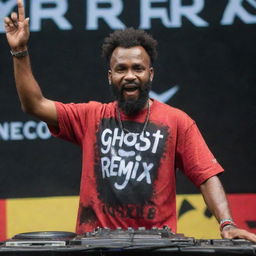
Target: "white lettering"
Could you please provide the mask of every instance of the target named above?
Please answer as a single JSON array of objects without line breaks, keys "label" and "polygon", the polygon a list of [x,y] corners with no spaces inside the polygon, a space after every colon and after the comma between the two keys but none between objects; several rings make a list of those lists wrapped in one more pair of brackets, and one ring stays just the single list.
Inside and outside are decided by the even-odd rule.
[{"label": "white lettering", "polygon": [[158,131],[151,136],[155,137],[154,145],[153,145],[152,149],[152,153],[156,153],[160,138],[162,139],[164,136],[162,135],[160,130],[156,130]]},{"label": "white lettering", "polygon": [[113,147],[115,145],[117,140],[119,140],[119,147],[121,147],[123,143],[124,132],[121,130],[121,135],[118,135],[119,129],[120,128],[116,128],[115,127],[114,132],[112,143]]},{"label": "white lettering", "polygon": [[123,160],[122,159],[119,166],[118,175],[119,176],[126,175],[125,179],[122,185],[119,185],[116,181],[114,185],[116,189],[121,190],[125,188],[128,183],[130,179],[130,178],[134,163],[131,161],[130,160],[126,166],[125,165],[125,161]]},{"label": "white lettering", "polygon": [[39,122],[37,126],[36,127],[36,132],[38,135],[38,137],[45,140],[50,138],[51,136],[51,135],[47,126],[46,123],[42,122]]},{"label": "white lettering", "polygon": [[22,122],[12,122],[11,125],[10,132],[10,136],[11,140],[23,140],[24,137],[23,136],[21,133]]},{"label": "white lettering", "polygon": [[139,162],[135,162],[135,163],[131,177],[133,179],[135,179],[137,174],[137,171],[139,166]]},{"label": "white lettering", "polygon": [[[152,20],[159,20],[162,25],[167,28],[179,28],[183,26],[182,20],[185,18],[190,21],[195,27],[206,27],[210,24],[201,17],[200,16],[200,12],[205,8],[207,0],[191,0],[186,5],[184,0],[139,0],[140,7],[138,20],[140,29],[152,29]],[[24,0],[24,5],[29,2],[31,31],[37,32],[42,30],[42,20],[49,19],[61,30],[71,30],[73,27],[69,20],[65,16],[69,9],[69,0]],[[84,26],[86,30],[98,30],[100,27],[100,19],[104,22],[112,29],[124,29],[126,26],[119,17],[125,9],[124,4],[127,2],[123,0],[84,0],[86,6],[85,21]],[[254,12],[253,8],[256,9],[256,0],[227,0],[222,17],[220,21],[220,25],[232,25],[236,18],[239,19],[246,24],[256,24],[256,15]],[[2,0],[0,3],[0,33],[5,33],[3,18],[9,15],[16,6],[18,0]],[[220,15],[217,13],[211,13],[211,15]],[[133,8],[138,8],[135,4]],[[252,9],[250,13],[248,8]],[[70,16],[73,17],[74,13]]]},{"label": "white lettering", "polygon": [[183,16],[187,18],[191,23],[198,27],[203,27],[208,26],[208,23],[198,16],[198,13],[203,10],[204,4],[204,0],[193,0],[193,4],[189,6],[182,6],[182,0],[171,0],[170,3],[171,24],[171,27],[181,27],[182,25],[182,18]]},{"label": "white lettering", "polygon": [[121,161],[121,157],[115,156],[114,155],[111,159],[110,175],[111,176],[117,176],[117,171],[114,171],[114,169],[118,168],[118,164],[114,162],[119,161],[119,162]]},{"label": "white lettering", "polygon": [[24,122],[18,122],[14,121],[14,122],[7,123],[9,122],[4,122],[2,125],[0,122],[0,140],[6,140],[4,141],[11,140],[15,141],[18,140],[23,140],[27,139],[30,140],[34,140],[39,138],[45,140],[50,138],[51,136],[46,124],[43,122],[28,121],[23,123]]},{"label": "white lettering", "polygon": [[105,150],[104,148],[101,148],[101,152],[104,154],[107,154],[105,153],[109,152],[111,145],[111,139],[110,135],[107,139],[106,136],[108,134],[112,135],[112,131],[109,129],[105,129],[102,133],[101,138],[101,142],[103,146],[106,146]]},{"label": "white lettering", "polygon": [[[127,133],[124,137],[124,142],[127,146],[131,147],[135,145],[137,141],[138,135],[139,134],[131,133]],[[129,139],[130,137],[131,139],[131,140]]]},{"label": "white lettering", "polygon": [[[149,139],[144,137],[144,133],[142,133],[139,138],[140,138],[141,141],[144,142],[145,145],[143,146],[142,147],[140,143],[136,143],[135,148],[136,150],[141,151],[145,151],[149,149],[151,145],[150,141]],[[149,134],[147,131],[146,135],[149,136]]]},{"label": "white lettering", "polygon": [[35,131],[36,124],[37,123],[33,121],[29,121],[25,123],[23,127],[23,131],[24,135],[27,139],[32,140],[36,139],[37,136],[35,132],[31,132],[31,128],[34,128]]},{"label": "white lettering", "polygon": [[[247,12],[242,6],[243,0],[229,0],[228,4],[225,10],[222,18],[220,23],[223,25],[232,25],[234,22],[235,17],[236,17],[240,18],[243,22],[247,24],[251,24],[256,23],[256,15],[253,15]],[[247,0],[247,1],[250,5],[256,9],[256,1],[254,0]]]},{"label": "white lettering", "polygon": [[[87,0],[87,24],[86,29],[91,30],[96,30],[100,27],[98,23],[99,19],[103,19],[109,26],[110,28],[115,29],[121,29],[125,28],[125,26],[118,17],[121,13],[123,10],[123,2],[120,0]],[[109,8],[99,8],[98,4],[109,4],[112,6]]]},{"label": "white lettering", "polygon": [[141,182],[145,177],[146,183],[151,184],[150,170],[154,167],[154,164],[152,163],[147,164],[146,162],[142,162],[142,165],[143,171],[137,178],[137,173],[139,168],[140,162],[138,162],[142,159],[136,158],[136,160],[140,160],[135,162],[131,161],[130,161],[126,164],[125,160],[120,157],[116,156],[112,156],[110,160],[108,157],[102,157],[101,160],[102,178],[111,177],[115,176],[124,177],[122,184],[118,184],[117,182],[114,183],[114,187],[119,190],[121,190],[125,188],[130,180],[131,179],[137,180],[135,181]]},{"label": "white lettering", "polygon": [[109,171],[110,161],[108,157],[103,157],[102,159],[101,157],[102,176],[104,180],[105,176],[105,174],[106,172],[106,176],[109,177],[110,177]]},{"label": "white lettering", "polygon": [[[31,9],[30,13],[31,21],[31,31],[40,31],[42,26],[42,23],[41,25],[43,19],[51,19],[55,22],[59,29],[64,30],[68,30],[72,29],[72,25],[69,22],[64,16],[68,9],[68,5],[67,0],[33,0],[35,1],[31,1]],[[45,4],[52,4],[56,6],[53,8],[43,8],[44,3]]]},{"label": "white lettering", "polygon": [[151,179],[149,171],[153,168],[154,164],[152,163],[151,162],[148,166],[147,163],[143,162],[142,164],[143,164],[144,171],[137,179],[137,181],[142,181],[143,178],[146,177],[146,182],[149,184],[151,184]]},{"label": "white lettering", "polygon": [[7,140],[9,139],[9,135],[8,130],[9,132],[9,126],[7,122],[6,122],[2,124],[0,124],[0,138],[3,140]]},{"label": "white lettering", "polygon": [[[105,128],[107,129],[104,129],[101,135],[101,145],[102,143],[101,151],[103,154],[107,154],[111,149],[111,155],[117,155],[117,152],[114,150],[115,146],[119,146],[120,148],[124,145],[129,147],[133,147],[138,151],[145,151],[149,150],[152,145],[152,153],[156,153],[159,142],[159,140],[163,138],[163,135],[162,135],[160,130],[152,134],[148,132],[139,135],[138,133],[129,133],[125,134],[121,129],[117,128],[115,128],[113,133],[109,128]],[[118,152],[119,156],[126,157],[134,156],[135,152],[136,151],[130,150],[124,151],[123,149],[119,149]],[[154,142],[151,142],[149,138],[147,138],[151,136],[155,138]]]},{"label": "white lettering", "polygon": [[151,20],[156,18],[160,19],[163,25],[168,28],[173,27],[182,27],[182,17],[186,17],[190,22],[196,26],[201,27],[208,26],[208,23],[198,16],[198,13],[203,10],[204,4],[204,0],[193,0],[193,3],[190,5],[182,5],[182,0],[169,0],[170,19],[168,13],[168,7],[152,7],[152,3],[166,3],[168,0],[141,0],[141,13],[140,28],[145,29],[151,29]]},{"label": "white lettering", "polygon": [[141,7],[140,8],[140,28],[143,29],[150,29],[151,27],[151,19],[160,19],[164,26],[166,27],[170,27],[171,24],[169,19],[168,17],[168,13],[165,7],[152,7],[152,4],[155,3],[162,3],[167,1],[165,0],[141,0],[140,3]]}]

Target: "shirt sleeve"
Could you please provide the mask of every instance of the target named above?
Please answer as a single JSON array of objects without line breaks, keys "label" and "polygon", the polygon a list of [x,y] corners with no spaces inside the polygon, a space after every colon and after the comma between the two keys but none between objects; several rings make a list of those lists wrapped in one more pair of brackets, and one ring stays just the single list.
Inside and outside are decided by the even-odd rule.
[{"label": "shirt sleeve", "polygon": [[188,128],[185,129],[183,133],[179,135],[177,148],[178,150],[178,157],[177,161],[178,165],[177,167],[182,170],[187,177],[197,186],[198,186],[211,177],[220,173],[224,171],[213,155],[209,149],[202,136],[197,126],[193,120]]},{"label": "shirt sleeve", "polygon": [[59,102],[55,102],[56,109],[57,111],[58,125],[58,129],[57,129],[50,125],[48,125],[48,127],[52,135],[54,136],[74,143],[80,145],[82,144],[82,140],[86,131],[87,127],[88,119],[89,103],[82,103],[76,104],[72,103],[66,104]]}]

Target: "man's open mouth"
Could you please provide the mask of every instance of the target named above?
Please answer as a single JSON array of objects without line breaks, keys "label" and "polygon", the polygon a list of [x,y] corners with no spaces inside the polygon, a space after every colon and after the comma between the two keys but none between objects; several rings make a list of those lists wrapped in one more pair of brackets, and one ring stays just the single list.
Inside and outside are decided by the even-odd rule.
[{"label": "man's open mouth", "polygon": [[124,86],[123,87],[123,91],[128,92],[133,92],[139,89],[139,86],[135,84],[128,84]]}]

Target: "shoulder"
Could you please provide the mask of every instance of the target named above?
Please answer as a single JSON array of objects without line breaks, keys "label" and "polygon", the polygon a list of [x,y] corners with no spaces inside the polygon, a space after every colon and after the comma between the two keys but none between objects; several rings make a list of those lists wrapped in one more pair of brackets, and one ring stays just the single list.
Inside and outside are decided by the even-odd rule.
[{"label": "shoulder", "polygon": [[169,105],[158,101],[154,99],[153,104],[153,112],[154,110],[157,114],[157,117],[162,118],[168,120],[173,123],[174,121],[177,125],[178,126],[186,126],[186,127],[190,126],[194,123],[195,123],[193,119],[186,113],[182,110]]},{"label": "shoulder", "polygon": [[115,106],[116,106],[115,102],[105,103],[103,103],[95,101],[90,101],[86,103],[67,103],[55,102],[57,111],[58,117],[63,117],[84,120],[88,118],[93,119],[98,119],[104,117],[109,117],[114,115],[115,111]]},{"label": "shoulder", "polygon": [[115,104],[114,102],[107,103],[103,103],[95,101],[90,101],[86,103],[64,103],[56,101],[55,103],[57,108],[61,109],[72,109],[78,111],[85,111],[107,109],[113,109]]}]

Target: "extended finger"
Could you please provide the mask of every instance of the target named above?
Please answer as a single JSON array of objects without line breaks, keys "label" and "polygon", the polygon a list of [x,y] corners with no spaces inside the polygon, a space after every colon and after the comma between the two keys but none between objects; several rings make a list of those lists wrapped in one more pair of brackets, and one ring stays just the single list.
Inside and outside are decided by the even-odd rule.
[{"label": "extended finger", "polygon": [[24,21],[25,17],[25,12],[23,2],[22,0],[17,0],[18,8],[18,14],[19,18],[18,16],[19,21]]}]

